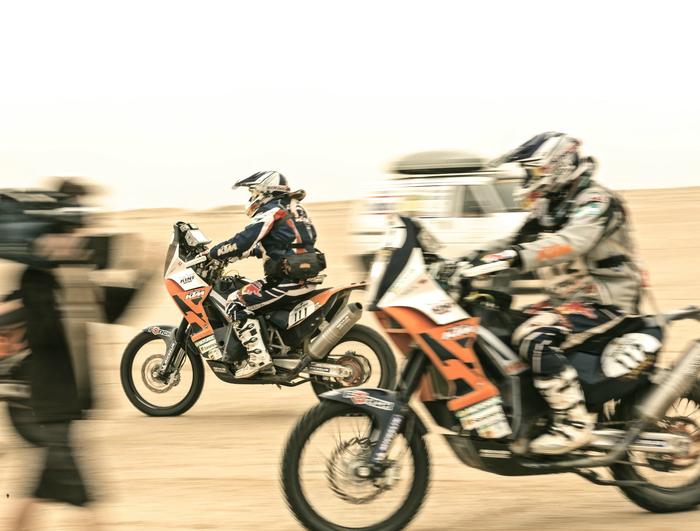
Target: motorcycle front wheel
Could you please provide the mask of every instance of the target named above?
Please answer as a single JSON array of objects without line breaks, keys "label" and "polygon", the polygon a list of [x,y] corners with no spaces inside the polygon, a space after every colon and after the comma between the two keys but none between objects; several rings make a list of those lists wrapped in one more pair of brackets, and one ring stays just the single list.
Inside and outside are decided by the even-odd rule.
[{"label": "motorcycle front wheel", "polygon": [[120,375],[122,387],[129,401],[140,411],[150,416],[176,416],[185,413],[196,403],[202,391],[204,383],[204,368],[200,355],[186,348],[181,364],[166,381],[159,379],[156,372],[167,350],[165,338],[142,332],[131,340],[124,351],[121,362]]},{"label": "motorcycle front wheel", "polygon": [[389,449],[385,462],[387,466],[381,477],[361,478],[357,469],[366,463],[373,444],[370,440],[370,435],[377,425],[370,414],[351,405],[324,400],[302,416],[291,434],[285,449],[282,467],[282,486],[288,505],[302,526],[315,531],[392,531],[403,529],[416,515],[426,495],[429,481],[429,457],[423,438],[417,430],[399,433]]}]

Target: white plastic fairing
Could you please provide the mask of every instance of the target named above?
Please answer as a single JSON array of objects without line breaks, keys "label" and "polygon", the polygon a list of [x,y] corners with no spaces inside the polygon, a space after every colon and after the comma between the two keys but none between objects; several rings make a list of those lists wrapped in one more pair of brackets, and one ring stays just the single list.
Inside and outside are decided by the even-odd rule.
[{"label": "white plastic fairing", "polygon": [[182,289],[187,290],[209,286],[190,268],[185,268],[184,270],[176,272],[168,276],[168,278],[177,282]]},{"label": "white plastic fairing", "polygon": [[417,238],[422,248],[427,252],[437,254],[439,250],[443,247],[443,245],[436,236],[425,227],[425,225],[414,219],[413,222],[419,228],[419,232]]},{"label": "white plastic fairing", "polygon": [[428,316],[437,324],[442,325],[469,318],[467,313],[453,301],[451,297],[428,275],[421,250],[414,247],[404,268],[387,291],[377,303],[378,308],[394,306],[411,307],[416,309]]},{"label": "white plastic fairing", "polygon": [[375,299],[379,285],[386,271],[389,258],[389,252],[385,250],[381,250],[376,253],[369,272],[367,294],[367,302],[369,307]]}]

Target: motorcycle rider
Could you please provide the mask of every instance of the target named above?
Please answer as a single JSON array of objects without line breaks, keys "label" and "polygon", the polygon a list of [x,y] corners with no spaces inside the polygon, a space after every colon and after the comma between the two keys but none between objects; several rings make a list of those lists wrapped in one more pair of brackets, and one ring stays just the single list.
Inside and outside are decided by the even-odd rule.
[{"label": "motorcycle rider", "polygon": [[587,410],[576,370],[568,363],[564,350],[595,334],[609,330],[627,314],[637,314],[642,284],[640,270],[635,263],[633,244],[630,237],[625,208],[619,196],[594,181],[595,161],[589,157],[582,157],[579,151],[580,141],[562,133],[546,132],[535,136],[497,161],[497,164],[516,161],[528,174],[514,196],[531,214],[516,233],[469,255],[456,270],[502,261],[522,272],[547,269],[554,273],[553,284],[547,289],[548,299],[525,309],[533,316],[515,330],[512,339],[522,357],[531,363],[536,387],[554,412],[553,419],[548,431],[530,442],[529,451],[539,454],[562,454],[585,445],[591,440],[594,420]]},{"label": "motorcycle rider", "polygon": [[229,296],[227,310],[233,322],[234,331],[246,350],[248,358],[235,372],[236,378],[246,378],[272,367],[272,361],[262,336],[259,321],[254,315],[255,311],[289,297],[298,297],[316,288],[312,280],[325,266],[323,255],[315,249],[316,231],[304,208],[299,203],[305,196],[303,189],[291,192],[286,177],[277,171],[260,171],[235,183],[233,188],[247,187],[251,195],[245,214],[253,219],[243,230],[229,239],[214,246],[206,252],[208,257],[221,260],[251,257],[264,258],[264,278],[250,283]]}]

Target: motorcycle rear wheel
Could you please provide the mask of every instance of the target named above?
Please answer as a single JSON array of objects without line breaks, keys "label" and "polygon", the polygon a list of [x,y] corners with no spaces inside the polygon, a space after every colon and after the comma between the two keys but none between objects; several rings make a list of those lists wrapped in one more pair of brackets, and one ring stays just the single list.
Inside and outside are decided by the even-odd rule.
[{"label": "motorcycle rear wheel", "polygon": [[[623,486],[619,487],[627,498],[637,505],[651,512],[658,513],[680,512],[695,509],[700,503],[700,381],[698,381],[690,391],[676,401],[667,414],[664,420],[659,423],[659,429],[666,431],[680,425],[693,440],[690,458],[695,460],[688,466],[684,463],[674,464],[682,458],[665,460],[644,458],[646,462],[642,468],[628,463],[617,463],[610,467],[613,477],[620,481],[644,481],[650,484],[650,488],[639,486]],[[629,420],[633,418],[633,408],[636,401],[633,396],[622,401],[617,408],[615,420]],[[668,486],[670,476],[669,472],[676,472],[693,467],[695,474],[691,479],[677,486]],[[629,451],[626,458],[631,461],[639,461],[640,457]]]},{"label": "motorcycle rear wheel", "polygon": [[[380,334],[368,326],[356,324],[338,342],[323,361],[331,363],[344,356],[351,360],[353,356],[360,356],[366,359],[371,368],[371,374],[364,375],[361,381],[338,381],[334,379],[316,376],[312,378],[311,384],[315,394],[318,396],[327,391],[343,387],[353,387],[360,386],[377,387],[387,389],[393,388],[397,377],[397,366],[395,357],[390,347]],[[354,346],[360,346],[360,352],[356,352],[357,348],[349,348]]]}]

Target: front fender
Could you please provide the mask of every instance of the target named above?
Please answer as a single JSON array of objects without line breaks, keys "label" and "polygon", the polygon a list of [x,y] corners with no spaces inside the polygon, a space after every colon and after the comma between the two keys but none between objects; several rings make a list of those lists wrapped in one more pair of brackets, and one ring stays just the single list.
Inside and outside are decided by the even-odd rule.
[{"label": "front fender", "polygon": [[395,430],[389,429],[395,416],[400,416],[402,420],[401,427],[398,431],[418,430],[418,433],[422,436],[426,434],[427,430],[421,419],[408,405],[401,402],[394,391],[378,388],[351,387],[347,388],[331,390],[319,395],[320,400],[328,400],[350,404],[371,414],[373,418],[377,421],[378,427],[383,435]]}]

